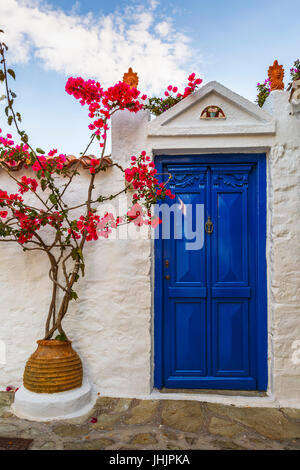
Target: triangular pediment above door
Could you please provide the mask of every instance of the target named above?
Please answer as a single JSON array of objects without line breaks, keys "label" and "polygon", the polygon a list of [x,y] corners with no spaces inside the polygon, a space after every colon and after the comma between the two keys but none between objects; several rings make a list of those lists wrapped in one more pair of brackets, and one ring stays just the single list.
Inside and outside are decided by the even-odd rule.
[{"label": "triangular pediment above door", "polygon": [[195,93],[189,96],[153,120],[149,123],[148,132],[148,136],[189,136],[228,135],[271,134],[275,134],[275,122],[272,115],[264,111],[258,106],[215,81],[212,81],[203,86]]}]

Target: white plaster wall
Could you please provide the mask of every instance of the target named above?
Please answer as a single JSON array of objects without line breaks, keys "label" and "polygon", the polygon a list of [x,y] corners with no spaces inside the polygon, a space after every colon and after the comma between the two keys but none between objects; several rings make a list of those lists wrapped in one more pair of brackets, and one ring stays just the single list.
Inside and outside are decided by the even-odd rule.
[{"label": "white plaster wall", "polygon": [[[146,394],[150,392],[151,336],[150,240],[108,240],[86,243],[86,275],[76,287],[80,299],[78,303],[73,302],[64,323],[64,327],[83,361],[85,373],[95,383],[97,391],[106,394],[116,393],[123,394]],[[35,348],[35,341],[43,337],[45,319],[51,294],[48,273],[49,268],[47,258],[35,252],[23,252],[20,248],[10,243],[0,243],[0,340],[6,343],[6,364],[0,364],[0,389],[9,385],[19,386],[22,381],[22,375],[26,360]],[[112,152],[112,159],[124,166],[128,164],[133,153],[144,149],[146,126],[149,114],[141,112],[137,115],[125,112],[114,116],[112,135],[113,139]],[[111,169],[97,178],[97,189],[105,196],[124,187],[124,178],[118,169]],[[69,201],[75,202],[86,192],[88,172],[83,170],[68,194]],[[0,171],[0,188],[12,192],[16,191],[15,185],[3,171]]]},{"label": "white plaster wall", "polygon": [[268,210],[269,214],[268,231],[268,265],[269,307],[271,318],[271,324],[269,328],[269,336],[272,342],[271,349],[273,368],[273,374],[271,378],[275,396],[279,400],[288,400],[295,401],[300,405],[300,219],[300,116],[292,116],[287,92],[273,91],[263,108],[273,114],[277,122],[277,130],[273,145],[270,151],[268,165],[269,186],[268,191]]}]

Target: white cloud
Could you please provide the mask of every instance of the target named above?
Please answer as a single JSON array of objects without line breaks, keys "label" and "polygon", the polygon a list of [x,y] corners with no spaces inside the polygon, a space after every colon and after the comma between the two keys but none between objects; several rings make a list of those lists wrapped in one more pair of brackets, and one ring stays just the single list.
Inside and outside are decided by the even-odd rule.
[{"label": "white cloud", "polygon": [[5,30],[6,41],[10,48],[11,59],[16,63],[27,63],[33,56],[39,59],[45,68],[73,76],[78,75],[97,79],[105,86],[111,85],[121,78],[130,65],[140,75],[140,89],[155,93],[168,83],[181,84],[185,82],[187,74],[195,69],[195,64],[191,65],[192,57],[200,57],[190,48],[188,37],[175,31],[170,18],[162,18],[159,14],[159,3],[152,0],[148,6],[131,6],[122,11],[118,10],[106,16],[79,15],[76,7],[71,9],[69,14],[53,7],[41,0],[0,0],[0,28]]},{"label": "white cloud", "polygon": [[156,25],[155,30],[161,37],[166,37],[170,34],[171,30],[171,26],[169,22],[167,21],[162,21]]}]

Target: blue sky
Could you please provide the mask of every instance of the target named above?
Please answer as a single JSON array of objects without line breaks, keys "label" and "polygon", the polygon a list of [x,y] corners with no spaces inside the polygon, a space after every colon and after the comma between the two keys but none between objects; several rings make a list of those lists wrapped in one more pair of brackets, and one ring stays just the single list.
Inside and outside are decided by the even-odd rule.
[{"label": "blue sky", "polygon": [[[256,82],[266,79],[268,66],[276,59],[286,68],[286,84],[293,61],[299,57],[300,41],[297,20],[300,0],[260,0],[216,0],[212,2],[199,0],[146,1],[100,0],[0,0],[0,29],[5,29],[7,42],[10,47],[10,59],[18,76],[14,88],[18,95],[17,106],[24,118],[24,124],[36,145],[48,149],[56,147],[63,152],[77,154],[84,148],[89,135],[87,113],[64,90],[66,78],[71,75],[95,78],[107,86],[119,80],[131,64],[140,76],[140,89],[151,95],[160,93],[168,83],[184,85],[184,78],[193,70],[206,81],[216,80],[253,101],[256,94]],[[0,126],[6,130],[2,104],[0,104]]]}]

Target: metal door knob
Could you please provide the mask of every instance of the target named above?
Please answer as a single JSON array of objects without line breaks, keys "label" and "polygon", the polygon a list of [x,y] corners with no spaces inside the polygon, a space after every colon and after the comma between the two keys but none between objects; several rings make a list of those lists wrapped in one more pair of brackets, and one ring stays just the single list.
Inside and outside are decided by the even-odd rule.
[{"label": "metal door knob", "polygon": [[210,216],[208,216],[208,219],[206,223],[205,224],[205,230],[207,234],[212,234],[213,230],[213,224],[211,220]]}]

